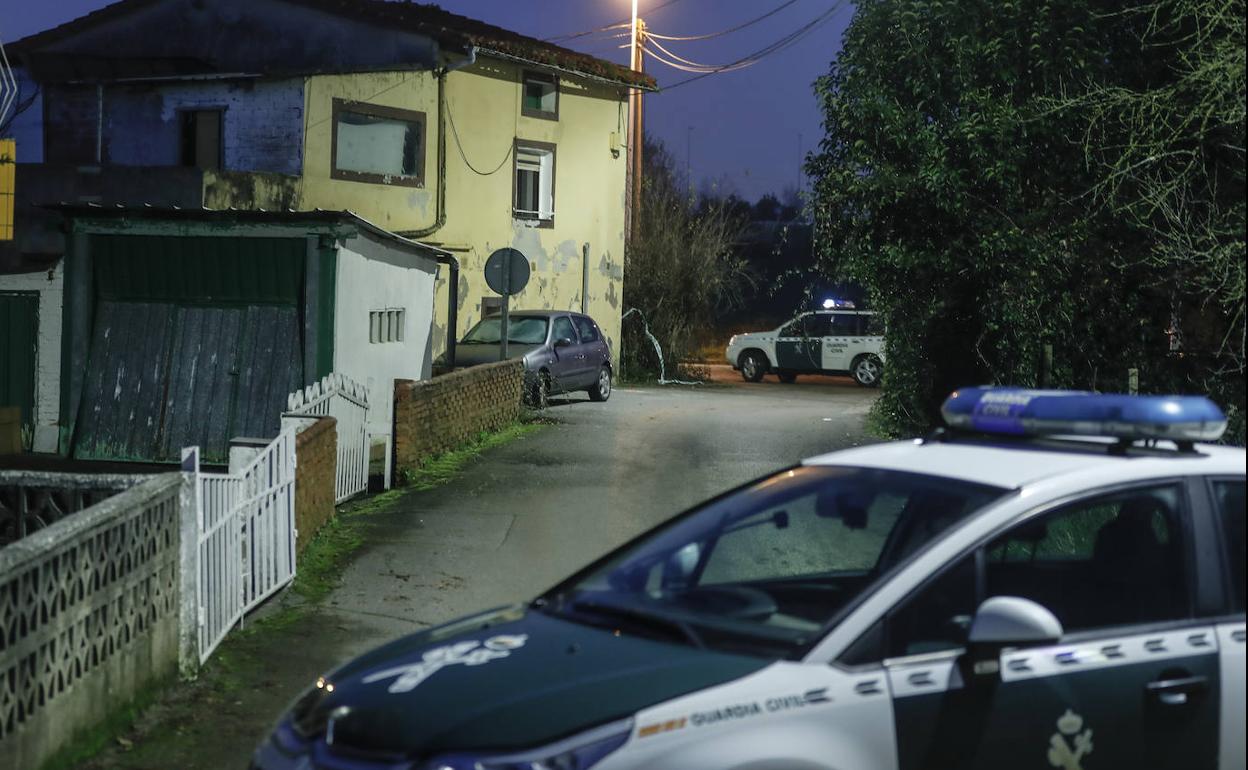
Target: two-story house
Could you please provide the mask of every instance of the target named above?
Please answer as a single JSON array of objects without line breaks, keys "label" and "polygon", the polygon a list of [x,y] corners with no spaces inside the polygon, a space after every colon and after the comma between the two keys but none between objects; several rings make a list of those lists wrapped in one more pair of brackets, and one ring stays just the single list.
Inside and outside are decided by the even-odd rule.
[{"label": "two-story house", "polygon": [[[483,279],[484,260],[499,247],[515,247],[528,258],[533,277],[511,307],[583,310],[596,318],[614,346],[619,337],[628,187],[626,140],[629,91],[654,89],[654,80],[630,69],[426,5],[378,0],[125,0],[9,46],[26,96],[38,95],[13,126],[18,145],[16,241],[0,247],[0,291],[26,292],[36,318],[38,349],[30,421],[35,435],[60,436],[35,443],[65,445],[66,399],[61,386],[75,366],[99,366],[98,356],[69,357],[74,341],[61,339],[76,289],[64,270],[67,237],[54,203],[185,209],[350,212],[377,230],[394,234],[440,255],[433,311],[393,313],[395,300],[379,300],[366,281],[355,281],[358,308],[340,301],[334,312],[367,319],[381,312],[430,327],[395,329],[392,335],[429,341],[422,361],[405,362],[387,376],[425,377],[429,358],[500,303]],[[370,372],[349,371],[351,341],[340,339],[330,358],[336,370],[363,380]],[[388,399],[389,378],[381,377],[376,398]],[[451,297],[450,265],[458,264],[457,289]],[[144,232],[158,230],[149,211]],[[126,217],[114,217],[109,228],[123,227]]]}]

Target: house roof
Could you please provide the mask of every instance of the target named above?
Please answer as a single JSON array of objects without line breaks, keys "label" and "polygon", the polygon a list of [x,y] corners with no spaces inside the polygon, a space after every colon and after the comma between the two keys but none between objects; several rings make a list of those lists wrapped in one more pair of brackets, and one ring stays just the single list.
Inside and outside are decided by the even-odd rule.
[{"label": "house roof", "polygon": [[[512,58],[569,71],[573,73],[648,89],[656,89],[656,80],[651,76],[614,63],[474,19],[449,12],[434,4],[415,3],[409,0],[280,0],[285,2],[393,30],[428,36],[438,41],[441,45],[466,51],[474,46],[483,54]],[[31,35],[12,44],[11,50],[18,54],[28,54],[101,24],[116,20],[136,11],[158,4],[166,0],[122,0],[46,31]]]},{"label": "house roof", "polygon": [[328,226],[344,224],[355,227],[377,238],[397,245],[408,251],[426,256],[450,256],[450,251],[404,237],[383,228],[349,210],[330,210],[320,209],[308,210],[220,209],[114,205],[107,206],[77,203],[58,203],[41,207],[56,211],[71,219],[145,220],[154,221],[256,224],[296,224]]}]

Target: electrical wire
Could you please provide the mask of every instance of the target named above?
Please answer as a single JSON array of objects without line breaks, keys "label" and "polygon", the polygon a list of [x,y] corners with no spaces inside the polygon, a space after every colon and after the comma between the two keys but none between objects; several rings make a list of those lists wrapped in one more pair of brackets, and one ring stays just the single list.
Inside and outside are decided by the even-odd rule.
[{"label": "electrical wire", "polygon": [[729,34],[747,28],[776,14],[799,1],[797,0],[787,0],[778,6],[760,16],[719,32],[698,35],[684,36],[667,36],[647,31],[645,36],[670,41],[697,41],[710,39]]},{"label": "electrical wire", "polygon": [[[558,42],[571,40],[609,30],[617,28],[629,28],[632,24],[632,20],[630,16],[619,21],[590,30],[576,33],[548,38],[544,39],[544,42]],[[653,14],[657,12],[681,1],[682,0],[667,0],[667,1],[647,11],[648,14]]]},{"label": "electrical wire", "polygon": [[749,66],[772,54],[783,50],[795,44],[832,20],[834,14],[844,6],[846,0],[837,0],[829,8],[801,27],[753,53],[727,64],[701,71],[694,76],[660,88],[657,92],[665,92],[677,87],[688,84],[719,73]]},{"label": "electrical wire", "polygon": [[450,105],[449,98],[445,100],[445,107],[446,113],[457,149],[466,166],[473,172],[481,176],[489,176],[501,170],[511,156],[514,149],[514,143],[508,147],[507,151],[498,165],[492,170],[487,172],[483,172],[479,170],[468,160],[457,131]]},{"label": "electrical wire", "polygon": [[[727,72],[751,66],[755,61],[747,61],[729,65],[709,65],[691,61],[678,56],[654,41],[647,40],[642,49],[644,53],[659,62],[676,69],[687,72],[712,74],[722,72]],[[655,46],[670,59],[656,53],[648,48],[649,44]]]}]

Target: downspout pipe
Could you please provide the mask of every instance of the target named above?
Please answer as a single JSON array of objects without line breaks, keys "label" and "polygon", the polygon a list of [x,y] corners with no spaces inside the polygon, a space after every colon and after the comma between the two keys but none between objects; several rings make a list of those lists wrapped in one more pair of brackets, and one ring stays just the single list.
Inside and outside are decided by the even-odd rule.
[{"label": "downspout pipe", "polygon": [[[438,73],[438,124],[436,214],[434,223],[429,227],[404,235],[415,240],[429,236],[442,228],[446,221],[446,96],[445,92],[447,75],[451,72],[474,64],[477,59],[477,46],[469,46],[466,58],[442,67]],[[437,257],[438,263],[448,265],[447,338],[445,354],[448,370],[453,370],[456,362],[459,268],[459,264],[455,257],[449,254],[442,254]]]},{"label": "downspout pipe", "polygon": [[448,282],[447,337],[445,356],[448,371],[453,371],[455,367],[457,338],[457,309],[459,274],[459,264],[456,258],[450,254],[438,254],[437,259],[438,263],[448,265],[449,269]]}]

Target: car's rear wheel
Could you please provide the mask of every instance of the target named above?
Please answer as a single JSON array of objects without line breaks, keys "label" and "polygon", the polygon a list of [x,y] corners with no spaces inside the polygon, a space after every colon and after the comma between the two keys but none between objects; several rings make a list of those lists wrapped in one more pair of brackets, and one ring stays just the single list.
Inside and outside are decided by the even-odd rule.
[{"label": "car's rear wheel", "polygon": [[784,371],[782,372],[777,372],[777,377],[781,383],[790,384],[794,383],[797,378],[797,374],[793,372]]},{"label": "car's rear wheel", "polygon": [[589,389],[588,393],[591,400],[597,402],[605,402],[610,396],[612,389],[612,377],[610,369],[605,366],[600,368],[597,381],[594,386]]},{"label": "car's rear wheel", "polygon": [[768,369],[767,361],[759,351],[748,351],[740,356],[739,365],[743,378],[749,382],[760,382]]},{"label": "car's rear wheel", "polygon": [[851,374],[856,382],[862,387],[879,387],[883,369],[883,362],[875,355],[868,354],[857,357],[851,367]]}]

